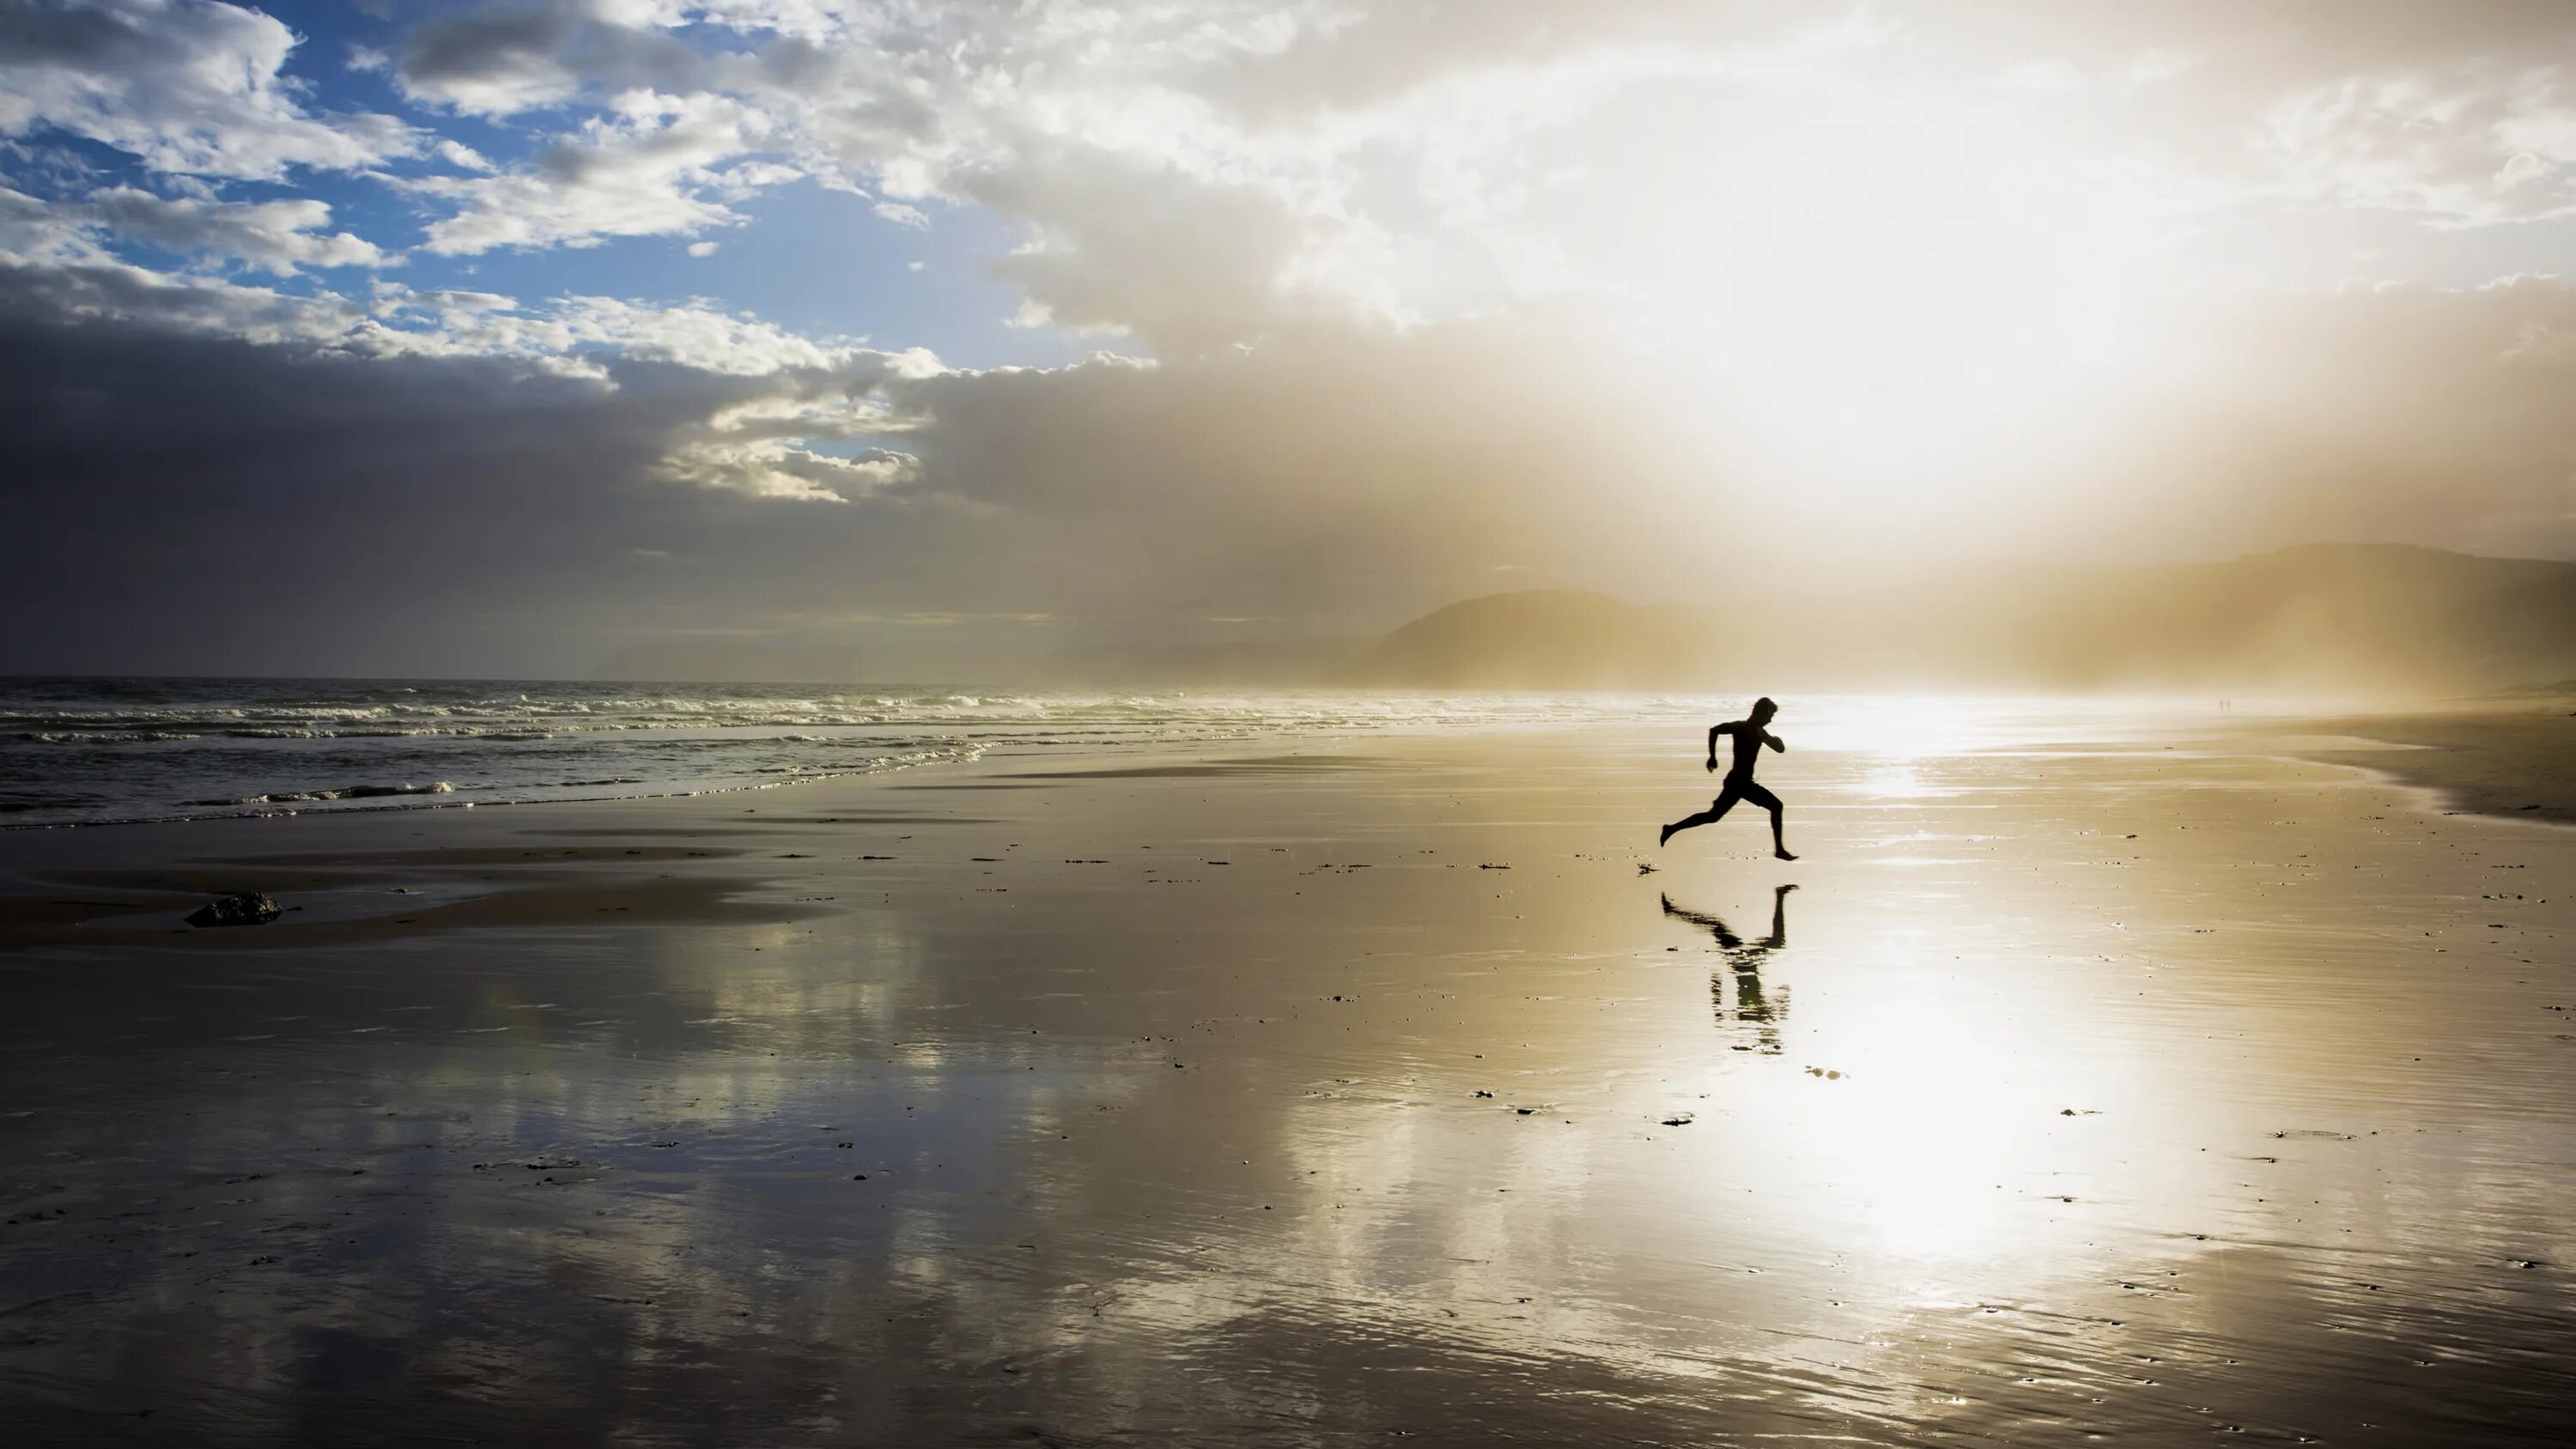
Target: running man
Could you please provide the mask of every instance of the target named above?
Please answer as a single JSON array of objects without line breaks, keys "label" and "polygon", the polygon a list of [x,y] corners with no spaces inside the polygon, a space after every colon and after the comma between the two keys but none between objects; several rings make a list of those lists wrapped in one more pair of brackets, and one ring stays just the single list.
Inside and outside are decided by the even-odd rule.
[{"label": "running man", "polygon": [[1720,820],[1739,800],[1749,800],[1769,811],[1776,858],[1786,861],[1799,858],[1786,850],[1783,835],[1783,805],[1776,795],[1754,781],[1754,770],[1763,747],[1785,752],[1785,744],[1766,727],[1777,714],[1778,704],[1767,696],[1757,700],[1746,719],[1714,725],[1709,731],[1707,769],[1713,773],[1718,767],[1717,746],[1721,734],[1733,737],[1733,760],[1723,782],[1722,791],[1708,810],[1663,826],[1659,844],[1668,843],[1672,834]]}]

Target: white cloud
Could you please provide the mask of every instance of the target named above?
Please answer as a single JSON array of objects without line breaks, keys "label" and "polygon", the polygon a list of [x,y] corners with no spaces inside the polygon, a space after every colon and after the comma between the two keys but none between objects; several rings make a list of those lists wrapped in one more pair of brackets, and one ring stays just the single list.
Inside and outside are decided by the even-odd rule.
[{"label": "white cloud", "polygon": [[114,263],[109,241],[121,239],[184,255],[232,259],[282,277],[303,268],[398,266],[402,260],[351,234],[322,232],[330,220],[330,207],[312,199],[239,204],[192,195],[165,197],[131,186],[99,189],[83,199],[50,202],[0,187],[0,249],[29,261]]},{"label": "white cloud", "polygon": [[714,256],[720,250],[720,243],[712,241],[700,241],[688,244],[685,250],[688,255],[694,258],[705,258]]},{"label": "white cloud", "polygon": [[98,242],[95,230],[50,202],[0,186],[0,258],[24,266],[76,265],[111,260]]},{"label": "white cloud", "polygon": [[2299,192],[2361,207],[2413,213],[2445,225],[2482,225],[2576,214],[2576,88],[2542,71],[2507,83],[2482,66],[2444,78],[2411,71],[2354,77],[2282,99],[2264,117],[2269,149]]},{"label": "white cloud", "polygon": [[431,149],[431,153],[455,168],[471,172],[487,173],[496,169],[491,161],[469,146],[451,138],[439,140]]},{"label": "white cloud", "polygon": [[302,267],[383,267],[401,261],[351,233],[322,233],[330,223],[331,208],[317,200],[234,203],[187,198],[169,199],[127,186],[92,193],[74,212],[84,220],[128,238],[171,251],[228,257],[283,277]]},{"label": "white cloud", "polygon": [[606,237],[695,233],[741,220],[718,196],[736,199],[794,173],[774,166],[719,167],[762,146],[772,128],[765,113],[731,99],[709,95],[673,97],[637,92],[618,97],[608,114],[595,117],[518,169],[490,176],[422,178],[403,183],[419,193],[460,203],[461,210],[430,225],[424,245],[434,254],[467,255],[504,247],[593,246]]},{"label": "white cloud", "polygon": [[765,498],[821,502],[847,502],[910,480],[918,476],[918,460],[907,453],[873,448],[849,458],[798,447],[791,439],[732,439],[719,430],[707,430],[675,441],[660,466],[661,475],[672,480]]},{"label": "white cloud", "polygon": [[322,117],[309,114],[281,70],[297,40],[284,24],[261,12],[206,0],[67,0],[63,3],[6,0],[7,44],[0,47],[0,136],[28,136],[52,127],[129,152],[154,170],[248,179],[278,180],[294,168],[357,169],[412,153],[418,142],[410,128],[387,116],[365,114]]}]

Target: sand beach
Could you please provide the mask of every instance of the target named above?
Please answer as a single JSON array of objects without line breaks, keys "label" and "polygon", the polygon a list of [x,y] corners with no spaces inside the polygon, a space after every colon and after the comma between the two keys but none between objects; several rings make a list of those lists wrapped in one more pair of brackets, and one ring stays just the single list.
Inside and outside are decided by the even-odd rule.
[{"label": "sand beach", "polygon": [[[1763,772],[1790,804],[1791,865],[1745,817],[1655,847],[1654,824],[1707,803],[1695,742],[1664,729],[1448,731],[1095,757],[998,751],[970,764],[696,799],[211,821],[1,834],[0,1385],[30,1443],[1156,1444],[2205,1442],[2508,1443],[2576,1432],[2576,1207],[2556,1187],[2576,1171],[2576,833],[2520,813],[2450,815],[2336,723],[2096,731],[1952,750],[1934,732],[1798,749]],[[295,909],[273,926],[191,932],[177,918],[212,892],[241,887]]]}]

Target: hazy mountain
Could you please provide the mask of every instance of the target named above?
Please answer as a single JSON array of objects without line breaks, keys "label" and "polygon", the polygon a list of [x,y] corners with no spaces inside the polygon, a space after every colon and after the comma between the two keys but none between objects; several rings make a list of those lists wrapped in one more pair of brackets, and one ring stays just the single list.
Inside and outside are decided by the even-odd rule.
[{"label": "hazy mountain", "polygon": [[2514,687],[2576,674],[2576,564],[2465,555],[2409,546],[2314,545],[2208,564],[2149,567],[1991,569],[1894,587],[1822,588],[1800,598],[1775,590],[1717,609],[1654,608],[1573,591],[1503,594],[1454,604],[1399,628],[1361,657],[1355,681],[1390,685],[1503,688],[2264,687],[2414,692]]}]

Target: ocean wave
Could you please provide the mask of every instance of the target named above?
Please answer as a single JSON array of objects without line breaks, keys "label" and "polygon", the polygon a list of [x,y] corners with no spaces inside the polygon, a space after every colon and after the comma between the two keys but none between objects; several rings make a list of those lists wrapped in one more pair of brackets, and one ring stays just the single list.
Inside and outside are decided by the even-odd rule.
[{"label": "ocean wave", "polygon": [[155,742],[177,742],[203,738],[202,732],[153,729],[137,729],[104,736],[78,731],[24,731],[15,733],[12,737],[24,741],[43,744],[68,744],[114,742],[150,743]]}]

